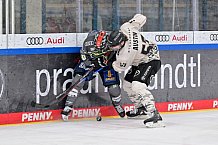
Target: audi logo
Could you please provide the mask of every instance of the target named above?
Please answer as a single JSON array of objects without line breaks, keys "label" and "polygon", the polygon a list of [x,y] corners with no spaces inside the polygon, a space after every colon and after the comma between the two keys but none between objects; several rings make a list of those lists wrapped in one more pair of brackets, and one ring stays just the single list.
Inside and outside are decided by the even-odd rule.
[{"label": "audi logo", "polygon": [[29,45],[42,45],[44,41],[42,37],[29,37],[26,39],[26,43]]},{"label": "audi logo", "polygon": [[155,41],[158,42],[168,42],[170,40],[170,36],[168,35],[155,35]]},{"label": "audi logo", "polygon": [[210,40],[213,41],[218,41],[218,34],[210,34]]}]

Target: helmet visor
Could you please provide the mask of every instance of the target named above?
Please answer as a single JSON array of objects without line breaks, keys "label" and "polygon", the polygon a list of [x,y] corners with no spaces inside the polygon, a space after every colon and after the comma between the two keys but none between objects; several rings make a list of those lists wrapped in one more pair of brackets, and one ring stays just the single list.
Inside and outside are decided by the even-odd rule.
[{"label": "helmet visor", "polygon": [[120,44],[113,46],[109,46],[110,49],[114,51],[117,51],[123,47],[125,42],[123,40]]}]

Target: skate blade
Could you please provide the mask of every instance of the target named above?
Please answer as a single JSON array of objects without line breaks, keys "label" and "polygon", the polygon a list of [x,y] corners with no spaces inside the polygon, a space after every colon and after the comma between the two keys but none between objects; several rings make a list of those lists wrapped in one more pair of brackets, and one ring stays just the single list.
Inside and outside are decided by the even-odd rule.
[{"label": "skate blade", "polygon": [[138,115],[140,116],[130,117],[127,116],[127,119],[144,119],[145,120],[149,118],[147,115]]},{"label": "skate blade", "polygon": [[69,120],[69,116],[63,115],[62,113],[62,119],[65,123],[66,122]]},{"label": "skate blade", "polygon": [[148,122],[145,124],[146,128],[162,128],[166,127],[164,123],[162,122],[164,121],[158,121],[157,123],[149,122]]}]

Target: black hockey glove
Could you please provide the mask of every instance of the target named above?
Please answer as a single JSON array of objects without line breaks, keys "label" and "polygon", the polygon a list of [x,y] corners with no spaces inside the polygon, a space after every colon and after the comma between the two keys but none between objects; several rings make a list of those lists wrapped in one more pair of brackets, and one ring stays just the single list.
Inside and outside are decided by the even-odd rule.
[{"label": "black hockey glove", "polygon": [[76,74],[77,75],[83,75],[92,67],[94,67],[94,65],[85,66],[87,65],[83,62],[81,62],[75,67],[74,72],[74,78]]},{"label": "black hockey glove", "polygon": [[84,75],[86,71],[86,68],[84,63],[82,62],[80,63],[75,67],[74,72],[74,77],[77,75]]},{"label": "black hockey glove", "polygon": [[94,71],[91,71],[87,76],[85,80],[85,81],[89,81],[95,78],[96,76],[94,73]]}]

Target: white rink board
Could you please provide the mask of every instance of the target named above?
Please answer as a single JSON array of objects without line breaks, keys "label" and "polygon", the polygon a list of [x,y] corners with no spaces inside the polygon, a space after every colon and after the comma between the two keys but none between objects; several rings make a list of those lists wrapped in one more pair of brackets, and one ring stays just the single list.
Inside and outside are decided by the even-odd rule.
[{"label": "white rink board", "polygon": [[194,32],[194,37],[195,35],[194,39],[194,43],[197,44],[217,44],[218,42],[218,31],[209,31],[205,32],[198,31]]},{"label": "white rink board", "polygon": [[142,33],[145,38],[145,39],[149,40],[158,44],[192,44],[194,43],[193,39],[194,35],[193,37],[193,32],[191,31],[179,31],[175,32],[146,32]]},{"label": "white rink board", "polygon": [[[8,48],[40,48],[44,48],[63,47],[82,47],[83,42],[85,38],[87,35],[87,33],[57,33],[55,34],[52,33],[48,34],[9,34],[8,37]],[[184,31],[166,32],[162,31],[164,32],[142,32],[142,34],[145,38],[146,39],[158,44],[162,45],[177,44],[218,44],[218,31]],[[5,49],[7,46],[6,35],[0,35],[0,49]],[[31,42],[27,39],[31,39],[33,42],[33,38],[38,40],[39,41],[38,39],[43,39],[43,44],[37,45],[39,44],[35,44],[31,45],[27,41]]]},{"label": "white rink board", "polygon": [[0,49],[6,49],[7,45],[6,47],[6,35],[0,35]]},{"label": "white rink board", "polygon": [[76,39],[76,46],[78,46],[82,47],[84,39],[87,37],[88,33],[78,33]]},{"label": "white rink board", "polygon": [[[16,34],[12,35],[10,34],[8,38],[9,43],[8,46],[10,48],[43,48],[60,47],[69,47],[76,46],[76,33],[59,33],[57,34]],[[30,38],[32,42],[34,41],[33,38],[38,42],[40,41],[41,43],[41,39],[43,39],[43,43],[41,44],[30,44],[30,40],[29,40]],[[29,42],[29,46],[28,44]]]}]

